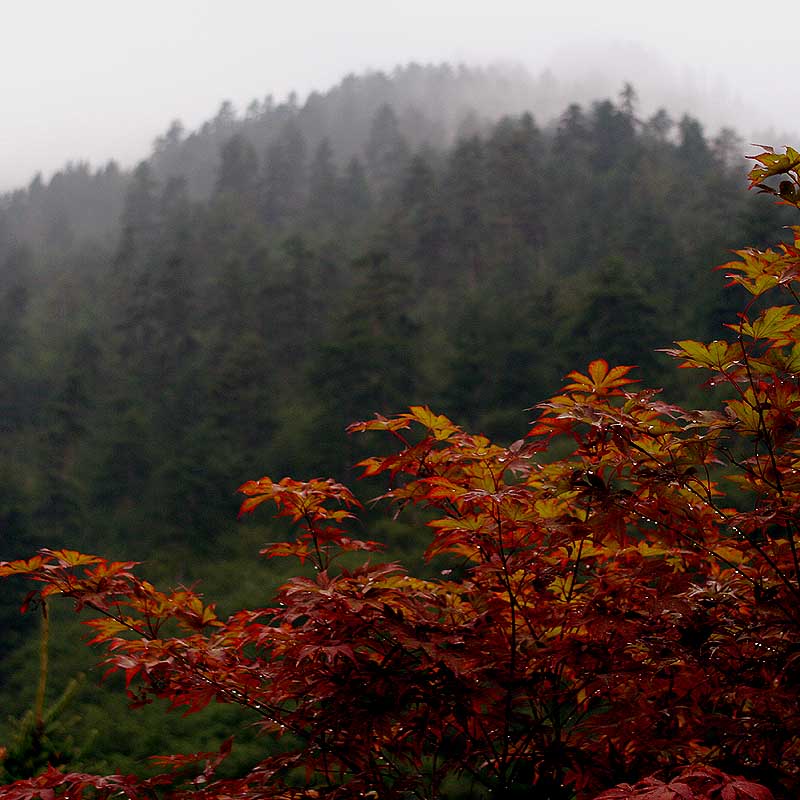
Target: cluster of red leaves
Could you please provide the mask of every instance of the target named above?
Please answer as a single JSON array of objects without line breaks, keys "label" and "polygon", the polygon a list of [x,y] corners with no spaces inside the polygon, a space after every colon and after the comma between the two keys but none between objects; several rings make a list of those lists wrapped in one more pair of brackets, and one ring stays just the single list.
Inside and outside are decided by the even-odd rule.
[{"label": "cluster of red leaves", "polygon": [[[585,373],[571,372],[561,393],[544,404],[527,437],[506,447],[466,431],[425,407],[352,425],[350,431],[384,431],[398,444],[396,452],[361,462],[366,475],[388,478],[387,502],[426,508],[431,534],[426,556],[450,559],[451,569],[434,581],[413,577],[399,565],[366,562],[352,571],[333,565],[341,552],[379,550],[378,543],[351,537],[348,526],[359,504],[347,488],[332,481],[258,480],[243,484],[243,514],[268,501],[299,530],[294,541],[268,545],[265,556],[293,556],[314,566],[314,576],[287,580],[270,608],[239,611],[224,621],[192,590],[163,593],[136,576],[132,565],[66,551],[43,551],[29,560],[0,564],[0,576],[22,574],[44,585],[37,596],[64,595],[94,613],[92,642],[105,644],[107,669],[123,672],[134,705],[159,697],[191,714],[213,700],[246,706],[258,719],[274,753],[236,780],[214,777],[224,753],[159,758],[163,773],[148,780],[50,772],[0,789],[2,800],[127,796],[273,798],[438,797],[444,780],[457,775],[497,799],[519,792],[556,800],[595,798],[606,800],[765,800],[800,796],[800,563],[797,522],[800,517],[800,344],[798,227],[794,243],[772,251],[743,251],[724,269],[753,296],[726,342],[680,341],[671,352],[684,367],[703,368],[729,393],[718,410],[688,411],[661,401],[656,392],[635,389],[629,367],[594,361]],[[796,181],[796,159],[767,153],[751,176],[755,184],[779,172]],[[761,298],[774,290],[789,301],[769,308]],[[185,778],[186,766],[204,762],[200,776]],[[289,788],[301,773],[306,788]]]},{"label": "cluster of red leaves", "polygon": [[691,767],[683,769],[673,780],[666,782],[654,777],[644,779],[635,786],[624,784],[602,793],[596,800],[771,800],[772,796],[767,789],[752,782],[732,777],[712,767],[705,766],[701,768]]}]

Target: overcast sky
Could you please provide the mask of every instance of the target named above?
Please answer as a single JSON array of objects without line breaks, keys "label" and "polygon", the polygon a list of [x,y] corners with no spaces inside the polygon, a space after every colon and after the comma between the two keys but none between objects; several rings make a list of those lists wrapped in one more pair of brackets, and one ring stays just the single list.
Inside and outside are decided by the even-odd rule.
[{"label": "overcast sky", "polygon": [[[68,160],[88,160],[96,166],[113,157],[127,166],[148,154],[152,140],[178,117],[190,130],[214,114],[222,99],[230,99],[241,111],[251,99],[271,93],[280,101],[293,88],[303,97],[312,89],[325,90],[349,72],[390,68],[398,63],[451,61],[481,64],[498,60],[521,61],[536,72],[550,65],[558,78],[568,71],[617,71],[639,88],[648,86],[648,73],[710,99],[718,115],[710,129],[729,114],[745,136],[773,127],[777,134],[800,129],[800,47],[796,35],[797,1],[753,4],[716,0],[561,0],[402,0],[135,0],[0,0],[0,191],[27,183],[38,169],[47,176]],[[757,120],[747,131],[742,117]]]}]

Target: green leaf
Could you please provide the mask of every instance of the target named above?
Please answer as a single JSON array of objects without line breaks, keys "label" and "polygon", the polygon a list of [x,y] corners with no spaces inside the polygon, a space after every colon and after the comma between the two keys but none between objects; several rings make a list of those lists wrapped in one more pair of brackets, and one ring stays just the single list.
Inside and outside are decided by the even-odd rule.
[{"label": "green leaf", "polygon": [[676,342],[678,349],[665,349],[661,351],[682,360],[681,368],[705,368],[724,372],[739,364],[744,355],[744,351],[740,343],[736,342],[731,343],[723,340],[716,340],[707,344],[693,340],[682,340]]},{"label": "green leaf", "polygon": [[788,305],[771,307],[763,311],[756,320],[751,323],[745,318],[739,324],[726,324],[727,327],[756,340],[767,339],[772,341],[785,342],[791,341],[787,334],[800,326],[800,315],[791,313],[795,306]]}]

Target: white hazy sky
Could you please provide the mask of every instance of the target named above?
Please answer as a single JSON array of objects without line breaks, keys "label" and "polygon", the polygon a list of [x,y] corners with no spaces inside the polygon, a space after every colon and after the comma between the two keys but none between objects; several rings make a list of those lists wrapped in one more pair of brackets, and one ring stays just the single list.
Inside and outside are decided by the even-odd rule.
[{"label": "white hazy sky", "polygon": [[497,60],[521,61],[536,72],[551,64],[557,77],[569,69],[615,69],[617,55],[637,51],[636,74],[624,76],[640,88],[650,64],[664,79],[698,89],[707,99],[719,97],[717,112],[725,119],[725,104],[760,111],[747,135],[773,127],[778,132],[800,130],[800,43],[797,38],[798,1],[755,4],[729,0],[561,0],[402,0],[126,0],[0,0],[0,191],[27,183],[38,169],[46,176],[69,160],[89,160],[96,166],[113,157],[126,166],[147,155],[153,138],[178,117],[190,130],[212,115],[224,98],[243,109],[252,98],[272,93],[280,100],[293,88],[303,98],[310,89],[325,89],[349,72],[390,68],[398,63],[451,61],[483,64]]}]

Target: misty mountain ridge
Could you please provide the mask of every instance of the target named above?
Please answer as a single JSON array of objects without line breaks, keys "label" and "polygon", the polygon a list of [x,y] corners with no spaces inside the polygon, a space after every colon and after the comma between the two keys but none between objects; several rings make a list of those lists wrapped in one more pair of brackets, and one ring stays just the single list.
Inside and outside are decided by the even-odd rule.
[{"label": "misty mountain ridge", "polygon": [[[364,160],[379,109],[388,106],[395,116],[397,131],[412,153],[424,148],[442,152],[461,137],[487,132],[500,117],[530,112],[543,129],[553,131],[566,108],[575,102],[589,107],[593,102],[618,95],[629,75],[636,75],[637,113],[643,119],[664,108],[675,120],[687,111],[726,129],[731,127],[726,115],[741,120],[749,116],[746,102],[721,86],[703,87],[687,79],[680,85],[666,63],[636,45],[620,45],[614,65],[600,64],[607,50],[599,47],[571,61],[567,52],[554,58],[557,73],[550,69],[535,75],[519,64],[496,64],[484,67],[408,64],[387,72],[377,71],[348,76],[325,92],[311,92],[302,104],[295,93],[278,103],[270,94],[239,111],[229,102],[223,102],[215,115],[196,129],[188,132],[178,120],[155,139],[148,161],[154,180],[184,179],[190,196],[199,200],[209,196],[217,181],[222,148],[235,134],[243,135],[260,158],[290,122],[297,127],[310,154],[326,139],[335,162],[342,167],[355,156]],[[16,233],[29,230],[31,242],[44,234],[39,223],[43,217],[57,220],[57,227],[70,227],[76,235],[100,236],[116,230],[130,173],[112,162],[97,170],[81,161],[67,165],[46,182],[38,174],[26,188],[0,195],[0,204],[15,220]],[[764,131],[753,140],[775,141],[774,133]]]}]

